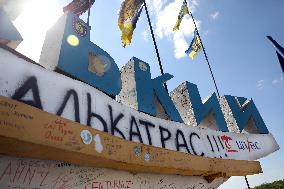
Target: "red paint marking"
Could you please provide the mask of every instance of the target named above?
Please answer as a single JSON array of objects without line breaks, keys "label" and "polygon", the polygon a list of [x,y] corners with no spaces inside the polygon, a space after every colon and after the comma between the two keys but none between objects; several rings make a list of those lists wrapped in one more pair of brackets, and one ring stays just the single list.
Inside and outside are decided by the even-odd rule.
[{"label": "red paint marking", "polygon": [[[58,119],[57,119],[49,123],[45,124],[44,128],[48,130],[45,133],[45,138],[52,141],[61,142],[63,141],[63,137],[67,135],[72,135],[74,132],[68,128],[67,123],[66,121]],[[52,131],[59,131],[56,135],[52,133],[54,132]]]},{"label": "red paint marking", "polygon": [[53,122],[60,125],[66,125],[67,122],[66,122],[62,120],[58,119]]},{"label": "red paint marking", "polygon": [[249,142],[247,138],[248,148],[249,152],[251,152],[251,146],[252,142]]},{"label": "red paint marking", "polygon": [[62,142],[63,141],[63,137],[59,136],[52,135],[52,132],[51,131],[47,131],[45,134],[45,138],[51,140],[51,141]]},{"label": "red paint marking", "polygon": [[231,150],[232,147],[230,143],[230,142],[232,139],[232,138],[226,135],[222,135],[221,138],[222,142],[223,140],[226,148],[227,153],[228,152],[238,152],[238,150],[232,149]]},{"label": "red paint marking", "polygon": [[227,152],[234,152],[235,153],[240,151],[237,150],[227,150]]}]

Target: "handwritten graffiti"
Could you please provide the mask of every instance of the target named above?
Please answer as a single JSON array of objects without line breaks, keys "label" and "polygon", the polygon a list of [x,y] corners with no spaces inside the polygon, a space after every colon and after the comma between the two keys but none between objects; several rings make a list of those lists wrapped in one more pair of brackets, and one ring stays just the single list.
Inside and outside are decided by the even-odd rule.
[{"label": "handwritten graffiti", "polygon": [[116,180],[106,180],[102,182],[94,181],[85,185],[85,189],[128,189],[133,188],[133,182],[130,180],[120,180],[114,179]]},{"label": "handwritten graffiti", "polygon": [[226,180],[222,179],[215,179],[212,183],[208,183],[203,177],[196,177],[172,175],[148,174],[134,174],[127,172],[110,170],[101,168],[76,166],[71,164],[60,162],[35,160],[29,159],[0,156],[0,188],[17,189],[82,189],[147,189],[151,188],[154,189],[212,189],[216,188]]},{"label": "handwritten graffiti", "polygon": [[[47,123],[44,127],[45,130],[46,128],[45,134],[45,138],[52,141],[57,141],[61,142],[63,141],[63,137],[67,135],[72,135],[73,133],[73,131],[69,130],[67,124],[62,120],[55,120],[55,121],[51,123]],[[55,131],[60,131],[58,132],[53,132]],[[56,133],[58,134],[53,134]]]},{"label": "handwritten graffiti", "polygon": [[239,150],[245,150],[243,151],[248,150],[246,151],[250,152],[254,150],[259,150],[261,149],[259,143],[257,142],[253,142],[248,140],[248,139],[245,141],[236,141],[237,147],[238,145]]},{"label": "handwritten graffiti", "polygon": [[[36,180],[38,181],[39,186],[43,186],[46,178],[49,173],[48,170],[44,171],[40,171],[40,167],[36,166],[37,165],[26,164],[22,164],[22,162],[18,162],[15,166],[14,162],[10,161],[4,168],[0,173],[0,182],[5,180],[12,184],[13,183],[20,183],[24,185],[29,185]],[[28,162],[31,163],[33,162]]]}]

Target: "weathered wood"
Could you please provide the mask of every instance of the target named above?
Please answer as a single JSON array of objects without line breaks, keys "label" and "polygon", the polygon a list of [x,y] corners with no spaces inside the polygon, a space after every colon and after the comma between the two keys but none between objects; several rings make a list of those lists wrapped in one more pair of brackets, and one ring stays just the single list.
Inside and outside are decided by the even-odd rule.
[{"label": "weathered wood", "polygon": [[[134,172],[187,175],[190,176],[200,176],[221,175],[225,177],[230,176],[241,176],[261,173],[261,168],[260,163],[256,161],[233,160],[201,157],[173,151],[133,142],[125,140],[83,125],[43,111],[16,101],[0,96],[0,154],[41,159],[56,160],[82,165],[108,168]],[[83,130],[87,130],[92,134],[93,138],[90,145],[84,144],[80,135]]]}]

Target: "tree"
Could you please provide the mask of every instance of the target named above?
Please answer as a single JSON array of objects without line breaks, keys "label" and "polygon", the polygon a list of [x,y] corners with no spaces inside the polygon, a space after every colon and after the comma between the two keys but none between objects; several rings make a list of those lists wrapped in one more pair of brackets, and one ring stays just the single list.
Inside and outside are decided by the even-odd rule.
[{"label": "tree", "polygon": [[252,189],[284,189],[284,180],[277,180],[279,181],[275,181],[271,183],[265,183],[255,187]]}]

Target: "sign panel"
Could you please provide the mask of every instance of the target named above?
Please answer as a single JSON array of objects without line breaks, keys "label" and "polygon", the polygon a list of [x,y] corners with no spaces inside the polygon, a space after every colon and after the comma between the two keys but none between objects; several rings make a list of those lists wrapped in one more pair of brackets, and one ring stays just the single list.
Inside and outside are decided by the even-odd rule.
[{"label": "sign panel", "polygon": [[138,142],[164,148],[206,157],[221,158],[244,160],[255,160],[267,155],[279,149],[278,145],[271,134],[241,134],[215,131],[207,128],[197,127],[191,127],[188,125],[158,118],[137,111],[117,102],[108,96],[96,89],[85,84],[54,72],[51,72],[38,66],[29,63],[0,48],[0,70],[1,74],[0,83],[0,95],[9,97],[29,104],[48,112],[73,120],[127,140]]},{"label": "sign panel", "polygon": [[190,176],[206,176],[206,180],[211,180],[221,176],[224,177],[256,174],[261,172],[261,168],[259,162],[251,161],[245,161],[217,158],[211,158],[198,156],[174,151],[143,144],[122,139],[109,134],[63,118],[38,109],[20,102],[10,99],[6,97],[0,96],[0,154],[24,157],[63,161],[80,165],[110,168],[139,173],[172,174],[176,174]]}]

